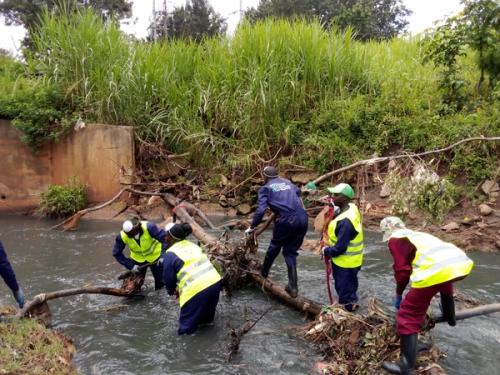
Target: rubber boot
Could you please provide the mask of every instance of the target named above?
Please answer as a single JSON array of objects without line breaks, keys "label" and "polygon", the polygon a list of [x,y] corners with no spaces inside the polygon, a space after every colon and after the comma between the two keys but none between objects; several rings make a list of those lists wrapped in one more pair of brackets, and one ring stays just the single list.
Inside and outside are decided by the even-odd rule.
[{"label": "rubber boot", "polygon": [[288,275],[288,284],[285,288],[286,292],[293,298],[296,298],[298,294],[298,279],[297,274],[296,265],[292,266],[287,265]]},{"label": "rubber boot", "polygon": [[441,294],[441,308],[443,316],[447,321],[450,326],[455,326],[456,324],[455,313],[455,308],[454,299],[452,295],[445,295]]},{"label": "rubber boot", "polygon": [[273,263],[274,259],[270,259],[272,258],[266,253],[266,255],[263,262],[260,274],[265,278],[267,278],[271,267]]},{"label": "rubber boot", "polygon": [[415,369],[417,352],[417,348],[418,334],[413,334],[411,335],[401,335],[400,340],[401,349],[400,356],[400,363],[388,362],[383,362],[382,367],[387,371],[392,374],[411,375],[415,375]]}]

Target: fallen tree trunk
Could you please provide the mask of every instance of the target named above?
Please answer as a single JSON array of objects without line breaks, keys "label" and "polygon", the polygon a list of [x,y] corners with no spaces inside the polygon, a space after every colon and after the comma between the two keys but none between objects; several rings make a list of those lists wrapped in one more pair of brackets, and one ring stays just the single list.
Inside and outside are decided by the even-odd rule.
[{"label": "fallen tree trunk", "polygon": [[256,228],[254,232],[254,236],[249,236],[243,239],[237,244],[233,246],[223,243],[210,234],[206,233],[202,227],[198,225],[185,209],[178,205],[179,201],[176,197],[170,194],[165,194],[163,197],[166,202],[172,206],[176,207],[177,216],[183,221],[191,224],[193,229],[193,235],[210,248],[212,252],[215,252],[214,248],[218,246],[225,247],[221,254],[227,256],[227,261],[236,263],[239,269],[246,273],[248,279],[281,302],[295,309],[306,313],[313,318],[320,313],[323,305],[301,296],[294,298],[290,297],[283,287],[275,283],[268,278],[264,279],[258,272],[261,266],[259,260],[254,256],[256,249],[247,250],[250,248],[255,247],[256,243],[254,242],[257,236],[264,231],[274,218],[273,214],[263,223]]},{"label": "fallen tree trunk", "polygon": [[[107,201],[103,203],[96,206],[87,208],[79,211],[67,219],[49,229],[56,229],[62,226],[64,231],[75,230],[81,218],[86,214],[90,212],[96,211],[106,207],[110,205],[119,199],[124,192],[128,192],[139,195],[154,196],[162,196],[165,194],[160,192],[153,192],[141,191],[126,187],[120,190],[114,197]],[[190,203],[186,202],[182,202],[182,204],[188,211],[192,215],[197,215],[212,229],[216,229],[216,227],[206,215],[200,210]],[[180,200],[178,204],[181,204]]]}]

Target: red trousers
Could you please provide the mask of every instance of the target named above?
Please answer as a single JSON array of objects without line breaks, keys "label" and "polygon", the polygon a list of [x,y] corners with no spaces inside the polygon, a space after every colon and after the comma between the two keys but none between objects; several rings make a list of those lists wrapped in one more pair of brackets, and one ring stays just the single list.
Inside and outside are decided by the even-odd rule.
[{"label": "red trousers", "polygon": [[397,330],[400,335],[409,335],[419,333],[422,325],[424,321],[425,315],[433,297],[439,292],[444,295],[453,295],[453,281],[449,281],[447,282],[423,288],[411,288],[402,302],[396,318]]}]

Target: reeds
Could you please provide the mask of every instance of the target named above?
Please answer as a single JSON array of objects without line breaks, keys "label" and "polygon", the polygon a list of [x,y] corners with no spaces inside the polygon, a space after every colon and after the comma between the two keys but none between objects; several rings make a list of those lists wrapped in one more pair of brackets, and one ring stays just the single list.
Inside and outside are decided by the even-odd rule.
[{"label": "reeds", "polygon": [[[324,169],[336,162],[345,162],[364,154],[383,151],[393,142],[412,149],[429,145],[428,131],[440,133],[435,118],[440,102],[435,69],[423,63],[418,40],[408,39],[363,43],[353,40],[351,31],[325,30],[316,22],[278,20],[240,25],[233,37],[208,39],[199,44],[187,41],[167,41],[152,43],[137,41],[123,34],[115,23],[106,24],[89,10],[82,10],[78,14],[44,15],[38,32],[33,39],[37,52],[29,62],[30,67],[45,78],[65,88],[68,100],[82,104],[88,119],[107,123],[135,126],[138,139],[164,146],[172,152],[189,152],[199,163],[208,165],[251,166],[255,153],[269,159],[280,147],[285,155]],[[440,134],[431,134],[440,144],[448,140]]]}]

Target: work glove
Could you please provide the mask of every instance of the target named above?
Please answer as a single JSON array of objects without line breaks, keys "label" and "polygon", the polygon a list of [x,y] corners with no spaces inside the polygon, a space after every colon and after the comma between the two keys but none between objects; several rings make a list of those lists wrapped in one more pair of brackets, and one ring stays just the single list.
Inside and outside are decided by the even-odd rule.
[{"label": "work glove", "polygon": [[402,295],[395,295],[392,299],[393,306],[398,310],[400,309],[400,307],[402,300]]},{"label": "work glove", "polygon": [[139,273],[139,267],[140,269],[139,265],[134,265],[131,270],[131,272],[135,274]]},{"label": "work glove", "polygon": [[160,257],[157,262],[158,267],[159,266],[162,266],[163,265],[163,261],[164,261],[163,257]]},{"label": "work glove", "polygon": [[249,236],[253,233],[254,229],[255,228],[249,228],[247,229],[246,229],[244,233],[245,233],[245,236]]},{"label": "work glove", "polygon": [[16,292],[13,293],[14,297],[16,300],[19,307],[19,308],[23,308],[25,303],[25,296],[23,291],[20,287]]},{"label": "work glove", "polygon": [[323,246],[320,252],[321,258],[324,259],[322,258],[329,256],[326,254],[326,250],[328,249],[328,246]]}]

